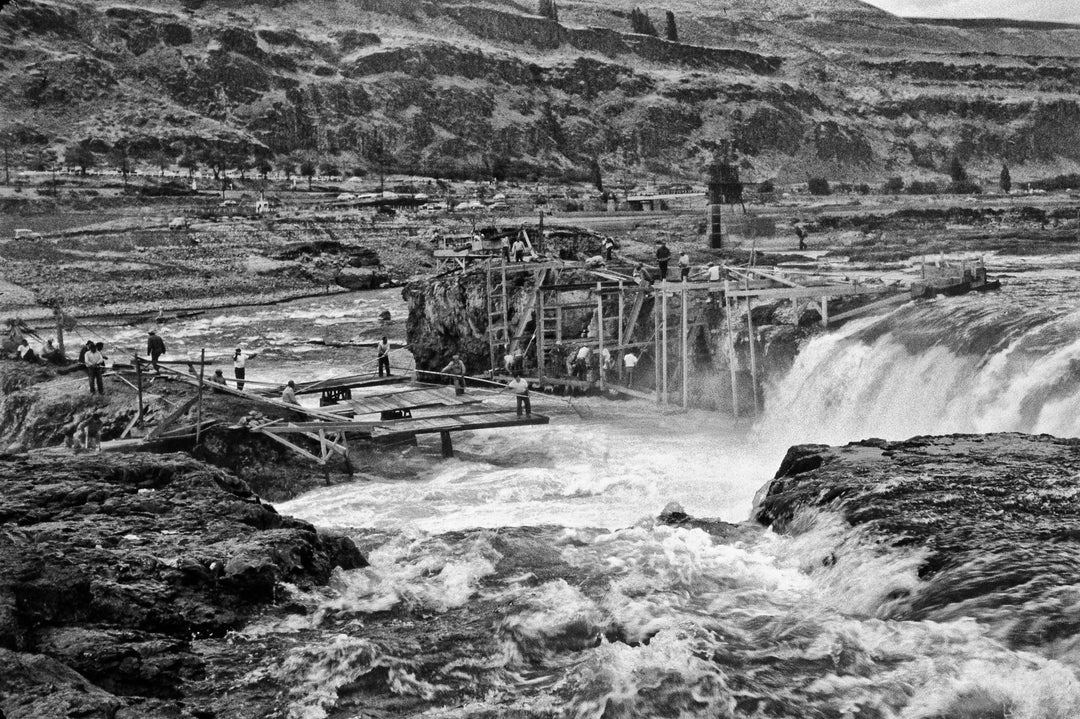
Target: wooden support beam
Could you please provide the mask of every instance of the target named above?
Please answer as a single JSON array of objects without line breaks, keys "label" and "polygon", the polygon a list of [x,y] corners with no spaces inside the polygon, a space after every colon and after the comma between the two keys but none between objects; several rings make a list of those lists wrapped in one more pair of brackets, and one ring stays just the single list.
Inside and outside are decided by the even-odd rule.
[{"label": "wooden support beam", "polygon": [[688,298],[685,292],[682,296],[681,319],[681,349],[682,371],[682,408],[688,409],[689,391],[688,387],[689,375],[688,334]]},{"label": "wooden support beam", "polygon": [[604,331],[603,296],[599,290],[601,289],[599,283],[597,284],[596,305],[598,348],[599,355],[597,365],[599,368],[599,383],[601,391],[606,390],[605,369],[603,365],[604,361],[604,346],[605,342]]},{"label": "wooden support beam", "polygon": [[623,282],[619,281],[618,308],[617,340],[618,350],[615,357],[617,376],[620,384],[623,380],[624,369],[623,364],[624,328],[625,295],[623,291]]},{"label": "wooden support beam", "polygon": [[146,440],[154,439],[161,434],[178,419],[186,413],[199,400],[199,396],[197,395],[182,403],[176,410],[166,417],[147,435]]},{"label": "wooden support beam", "polygon": [[739,298],[751,297],[761,299],[776,299],[799,298],[815,299],[824,296],[835,297],[855,295],[865,295],[882,294],[896,292],[896,287],[873,285],[869,286],[857,285],[825,285],[794,288],[752,289],[735,289],[730,291],[730,297]]},{"label": "wooden support beam", "polygon": [[661,384],[661,370],[660,335],[660,303],[654,301],[653,311],[654,317],[654,335],[653,339],[654,349],[654,383],[656,398],[658,404],[662,401]]},{"label": "wooden support beam", "polygon": [[[668,380],[669,371],[668,360],[668,292],[663,292],[661,299],[662,327],[662,395],[664,404],[669,403]],[[667,283],[665,279],[661,284],[666,286]]]},{"label": "wooden support beam", "polygon": [[285,439],[274,434],[258,429],[256,431],[285,446],[291,450],[321,465],[325,464],[324,460],[308,451]]},{"label": "wooden support beam", "polygon": [[198,380],[198,396],[195,443],[197,447],[201,438],[201,433],[203,410],[204,375],[205,367],[205,348],[201,350]]},{"label": "wooden support beam", "polygon": [[822,296],[820,301],[821,315],[822,326],[827,329],[829,325],[828,302],[828,296]]},{"label": "wooden support beam", "polygon": [[756,357],[756,337],[752,317],[751,299],[747,296],[747,318],[750,366],[752,383],[753,411],[753,416],[756,417],[760,407],[759,398],[758,377]]},{"label": "wooden support beam", "polygon": [[728,350],[729,368],[732,397],[732,402],[733,416],[737,419],[739,415],[739,407],[738,388],[732,316],[734,311],[732,305],[734,301],[731,297],[729,289],[729,281],[724,279],[725,309],[728,340]]},{"label": "wooden support beam", "polygon": [[451,433],[447,431],[440,432],[441,448],[441,453],[444,458],[452,458],[454,454]]},{"label": "wooden support beam", "polygon": [[[138,407],[136,419],[138,423],[142,423],[144,412],[143,387],[142,368],[142,364],[139,358],[135,355],[135,362],[137,382],[137,395]],[[130,427],[125,432],[129,431]]]}]

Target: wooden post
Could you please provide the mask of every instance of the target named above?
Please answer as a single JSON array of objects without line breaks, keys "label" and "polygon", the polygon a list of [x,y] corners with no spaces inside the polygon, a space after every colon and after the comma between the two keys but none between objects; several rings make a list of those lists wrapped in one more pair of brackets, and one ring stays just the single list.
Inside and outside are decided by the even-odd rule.
[{"label": "wooden post", "polygon": [[624,317],[625,301],[623,283],[620,279],[619,284],[618,307],[618,315],[617,338],[619,350],[616,353],[615,357],[617,376],[620,383],[623,381],[623,357],[625,353],[624,344]]},{"label": "wooden post", "polygon": [[728,339],[730,381],[731,383],[733,416],[738,419],[739,413],[738,383],[737,380],[735,351],[733,331],[732,316],[733,312],[732,303],[729,293],[729,280],[725,278],[724,282],[725,304],[725,309]]},{"label": "wooden post", "polygon": [[454,454],[451,436],[450,432],[444,431],[440,432],[441,446],[441,453],[444,458],[452,458]]},{"label": "wooden post", "polygon": [[682,379],[682,407],[687,410],[689,397],[688,390],[689,371],[688,342],[688,312],[687,291],[684,285],[682,290],[681,337]]},{"label": "wooden post", "polygon": [[597,326],[598,346],[599,358],[598,356],[599,378],[599,382],[601,391],[605,391],[606,387],[604,360],[604,352],[605,346],[604,327],[603,304],[602,284],[598,281],[596,286],[597,296]]},{"label": "wooden post", "polygon": [[663,325],[662,330],[662,372],[663,401],[666,405],[669,401],[668,390],[668,301],[668,295],[666,289],[666,281],[660,283],[665,286],[661,290],[662,304],[661,308]]},{"label": "wooden post", "polygon": [[662,401],[661,388],[661,363],[660,340],[660,309],[654,293],[654,363],[655,391],[657,404]]},{"label": "wooden post", "polygon": [[829,324],[828,303],[828,297],[824,295],[821,299],[821,310],[822,324],[824,328],[828,328]]},{"label": "wooden post", "polygon": [[63,313],[61,307],[58,306],[53,309],[56,322],[57,338],[57,347],[60,354],[64,355],[65,351],[65,347],[63,321]]},{"label": "wooden post", "polygon": [[205,349],[201,349],[200,368],[198,380],[198,395],[196,429],[195,445],[198,446],[201,438],[201,433],[203,398],[203,389],[205,366]]},{"label": "wooden post", "polygon": [[141,424],[143,420],[144,409],[143,390],[143,383],[141,361],[137,355],[134,358],[137,381],[137,396],[138,406],[137,421]]},{"label": "wooden post", "polygon": [[544,298],[542,287],[538,285],[537,290],[537,320],[535,328],[536,335],[537,357],[537,369],[539,382],[543,383],[545,372],[545,321]]},{"label": "wooden post", "polygon": [[[747,319],[748,331],[749,353],[753,395],[753,414],[756,418],[759,408],[758,383],[758,379],[756,357],[756,340],[752,318],[751,298],[747,296]],[[749,289],[748,280],[747,282],[747,289]]]}]

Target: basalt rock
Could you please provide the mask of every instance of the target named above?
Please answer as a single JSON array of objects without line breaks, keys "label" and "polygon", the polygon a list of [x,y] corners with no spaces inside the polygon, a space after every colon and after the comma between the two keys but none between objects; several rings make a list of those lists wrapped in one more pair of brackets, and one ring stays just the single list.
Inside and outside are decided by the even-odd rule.
[{"label": "basalt rock", "polygon": [[899,617],[945,621],[967,616],[996,620],[1002,640],[1019,647],[1043,645],[1051,636],[1071,646],[1080,631],[1080,621],[1072,608],[1080,597],[1075,587],[1080,571],[1080,553],[1077,548],[1080,507],[1075,484],[1080,445],[1076,440],[1008,433],[1004,434],[918,437],[903,441],[865,440],[840,447],[807,444],[790,448],[774,479],[761,489],[753,518],[779,532],[798,533],[805,530],[804,513],[822,509],[835,512],[883,552],[918,553],[920,585],[900,603]]},{"label": "basalt rock", "polygon": [[0,697],[0,706],[7,717],[80,716],[113,717],[117,707],[184,697],[188,683],[205,679],[204,661],[191,645],[194,637],[221,637],[284,596],[283,582],[305,589],[326,583],[335,567],[354,568],[367,565],[357,547],[345,537],[323,537],[308,523],[280,515],[233,475],[181,455],[104,455],[73,457],[0,456]]}]

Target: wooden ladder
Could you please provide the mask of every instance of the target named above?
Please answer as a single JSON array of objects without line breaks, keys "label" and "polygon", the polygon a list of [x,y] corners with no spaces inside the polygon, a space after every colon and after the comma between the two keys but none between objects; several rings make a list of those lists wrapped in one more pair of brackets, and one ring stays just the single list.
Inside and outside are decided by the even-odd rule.
[{"label": "wooden ladder", "polygon": [[[508,347],[510,343],[508,311],[509,307],[506,277],[506,265],[500,256],[496,266],[496,260],[489,260],[485,272],[485,286],[488,322],[486,331],[488,336],[490,366],[493,370],[501,366],[501,357],[498,353],[499,346]],[[498,286],[494,285],[497,278]]]}]

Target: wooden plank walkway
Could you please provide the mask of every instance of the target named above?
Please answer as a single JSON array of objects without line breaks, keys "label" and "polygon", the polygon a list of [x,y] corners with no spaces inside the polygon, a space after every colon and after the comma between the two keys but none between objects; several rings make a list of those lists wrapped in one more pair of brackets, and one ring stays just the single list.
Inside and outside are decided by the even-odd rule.
[{"label": "wooden plank walkway", "polygon": [[458,431],[546,424],[550,422],[547,416],[535,414],[519,417],[514,410],[494,410],[482,412],[442,415],[438,416],[400,420],[389,423],[383,423],[372,428],[373,438],[388,439],[421,434],[438,433],[446,433]]},{"label": "wooden plank walkway", "polygon": [[[392,375],[388,377],[380,377],[374,373],[331,378],[311,382],[297,383],[295,393],[298,395],[320,393],[326,391],[349,389],[404,383],[410,381],[411,377],[407,374]],[[279,393],[284,390],[284,384],[273,390]]]},{"label": "wooden plank walkway", "polygon": [[350,408],[357,415],[362,415],[394,411],[409,410],[440,406],[453,406],[480,403],[481,399],[465,395],[457,395],[452,387],[440,386],[439,387],[414,389],[404,391],[349,400],[342,403]]}]

